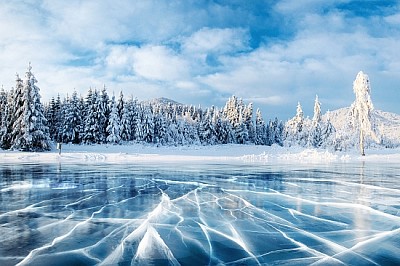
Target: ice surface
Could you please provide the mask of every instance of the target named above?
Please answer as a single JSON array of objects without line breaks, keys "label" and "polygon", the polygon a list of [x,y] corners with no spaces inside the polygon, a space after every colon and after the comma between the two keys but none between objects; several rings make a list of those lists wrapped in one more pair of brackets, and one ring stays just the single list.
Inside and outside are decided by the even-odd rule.
[{"label": "ice surface", "polygon": [[394,163],[378,164],[370,162],[339,162],[315,165],[273,164],[248,162],[226,163],[218,161],[214,163],[193,162],[184,164],[169,163],[151,164],[57,163],[0,164],[0,265],[84,265],[257,265],[400,265],[400,166]]}]

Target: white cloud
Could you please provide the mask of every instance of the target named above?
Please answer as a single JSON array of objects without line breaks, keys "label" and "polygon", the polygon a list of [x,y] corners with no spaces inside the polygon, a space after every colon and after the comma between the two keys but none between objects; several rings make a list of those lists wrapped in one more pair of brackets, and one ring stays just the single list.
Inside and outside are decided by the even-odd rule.
[{"label": "white cloud", "polygon": [[248,40],[249,38],[247,30],[239,28],[232,29],[230,28],[221,29],[217,28],[202,28],[202,29],[194,33],[189,37],[184,40],[183,45],[183,49],[188,53],[201,53],[199,54],[208,53],[229,53],[246,50],[248,49]]},{"label": "white cloud", "polygon": [[171,50],[164,46],[146,46],[141,48],[135,49],[133,56],[133,69],[136,74],[147,79],[150,79],[162,81],[169,81],[188,78],[189,73],[188,64],[178,55]]}]

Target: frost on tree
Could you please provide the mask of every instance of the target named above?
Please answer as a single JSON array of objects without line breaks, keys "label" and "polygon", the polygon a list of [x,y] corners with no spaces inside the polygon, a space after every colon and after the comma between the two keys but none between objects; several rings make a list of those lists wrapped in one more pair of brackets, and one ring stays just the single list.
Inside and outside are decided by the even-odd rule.
[{"label": "frost on tree", "polygon": [[304,124],[305,124],[305,120],[303,111],[301,106],[299,102],[296,111],[296,115],[291,119],[286,122],[285,129],[285,133],[284,133],[286,145],[290,146],[295,144],[299,145],[304,146],[307,141],[306,136],[307,136]]},{"label": "frost on tree", "polygon": [[108,135],[106,139],[108,143],[117,144],[119,144],[121,140],[120,131],[120,120],[118,112],[118,108],[114,96],[112,96],[111,105],[110,107],[111,111],[108,121],[108,125],[106,129]]},{"label": "frost on tree", "polygon": [[351,106],[351,110],[352,124],[356,131],[359,135],[359,146],[361,155],[365,155],[365,143],[366,137],[370,136],[374,141],[379,142],[377,135],[374,131],[374,127],[372,121],[372,112],[374,108],[370,96],[371,90],[370,86],[370,82],[368,76],[361,71],[357,75],[357,76],[353,84],[353,90],[356,97],[355,102]]},{"label": "frost on tree", "polygon": [[321,118],[322,117],[321,112],[321,105],[319,101],[318,96],[316,96],[315,100],[314,109],[314,113],[311,126],[310,133],[309,131],[308,145],[314,147],[319,147],[321,146],[323,141],[322,137]]},{"label": "frost on tree", "polygon": [[37,81],[31,71],[30,63],[23,82],[17,78],[17,89],[19,96],[15,107],[16,115],[13,125],[12,138],[12,149],[26,151],[39,151],[50,150],[50,141],[49,130],[46,125],[47,121],[44,115],[44,109],[40,101],[39,89],[36,85]]}]

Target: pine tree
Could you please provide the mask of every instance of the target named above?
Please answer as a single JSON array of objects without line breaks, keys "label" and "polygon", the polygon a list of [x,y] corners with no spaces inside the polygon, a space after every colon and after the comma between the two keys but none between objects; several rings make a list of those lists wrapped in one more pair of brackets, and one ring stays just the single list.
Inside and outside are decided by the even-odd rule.
[{"label": "pine tree", "polygon": [[121,124],[120,129],[121,140],[124,141],[130,141],[132,138],[131,127],[132,129],[131,121],[129,117],[130,111],[130,104],[128,103],[126,104],[124,104],[122,111],[121,119],[120,124]]},{"label": "pine tree", "polygon": [[359,144],[361,155],[365,156],[365,138],[369,136],[373,138],[376,142],[380,142],[374,130],[374,126],[372,120],[372,112],[374,108],[370,96],[371,89],[370,86],[370,82],[368,76],[361,71],[357,75],[355,80],[353,84],[353,90],[356,96],[355,102],[351,105],[351,111],[353,119],[353,124],[359,133]]},{"label": "pine tree", "polygon": [[7,134],[8,123],[7,119],[8,115],[8,109],[7,102],[8,96],[3,87],[2,87],[0,91],[0,148],[3,148],[3,141],[4,141]]},{"label": "pine tree", "polygon": [[5,142],[5,149],[10,149],[15,142],[16,142],[17,138],[21,138],[23,123],[22,125],[23,120],[24,108],[24,86],[21,78],[16,73],[16,85],[14,91],[11,95],[9,103],[10,109],[10,114],[7,133],[7,139]]},{"label": "pine tree", "polygon": [[154,116],[154,143],[158,144],[165,145],[167,141],[167,124],[164,117],[163,113],[160,112]]},{"label": "pine tree", "polygon": [[312,121],[311,129],[310,129],[308,141],[308,145],[314,147],[319,147],[321,146],[323,141],[322,137],[321,120],[322,115],[321,114],[321,105],[318,99],[317,95],[315,99],[314,109],[314,113]]},{"label": "pine tree", "polygon": [[65,143],[71,142],[78,145],[81,141],[81,135],[83,125],[83,121],[81,115],[82,110],[81,105],[80,99],[79,99],[76,91],[74,91],[71,98],[67,98],[62,105],[61,111],[61,115],[63,118],[61,124],[60,131],[61,141]]},{"label": "pine tree", "polygon": [[144,142],[151,143],[153,142],[154,133],[154,129],[153,116],[151,108],[149,105],[141,104],[138,109],[138,118],[136,123],[135,134],[135,139],[140,142]]},{"label": "pine tree", "polygon": [[150,106],[145,106],[143,114],[142,124],[143,128],[143,141],[147,142],[148,143],[152,143],[154,138],[154,119],[152,111]]},{"label": "pine tree", "polygon": [[256,112],[256,117],[255,136],[255,144],[258,145],[266,145],[267,143],[266,128],[264,118],[263,120],[261,112],[258,108]]},{"label": "pine tree", "polygon": [[253,104],[251,103],[249,103],[246,107],[243,112],[243,117],[244,123],[246,126],[248,134],[248,138],[247,141],[253,143],[255,142],[255,129],[253,121]]},{"label": "pine tree", "polygon": [[285,131],[285,140],[287,144],[287,145],[291,146],[293,144],[298,144],[303,145],[306,141],[306,133],[304,129],[304,114],[301,107],[300,103],[298,103],[296,111],[296,115],[286,123],[284,131]]},{"label": "pine tree", "polygon": [[321,122],[321,116],[322,118],[321,111],[321,105],[318,98],[318,95],[316,95],[314,107],[314,113],[313,117],[312,122],[314,126],[319,123]]},{"label": "pine tree", "polygon": [[[275,135],[275,139],[274,143],[279,144],[277,145],[283,146],[283,142],[284,136],[283,138],[284,130],[284,125],[283,121],[279,121],[278,125],[276,129]],[[276,117],[275,119],[276,123],[278,120]]]},{"label": "pine tree", "polygon": [[245,123],[245,121],[243,113],[243,109],[241,107],[239,115],[239,120],[237,124],[235,125],[234,126],[234,131],[236,143],[241,144],[246,144],[249,138],[247,126]]},{"label": "pine tree", "polygon": [[[20,115],[16,120],[14,130],[14,134],[15,138],[12,144],[12,149],[27,151],[42,151],[51,149],[50,142],[49,131],[46,125],[47,120],[44,116],[44,109],[40,101],[39,89],[36,85],[37,81],[31,71],[30,63],[28,69],[25,75],[25,79],[23,85],[23,93],[21,98],[23,102],[23,106],[19,106],[18,112]],[[17,133],[15,128],[19,128],[21,131]]]},{"label": "pine tree", "polygon": [[69,120],[70,122],[71,116],[70,100],[68,96],[67,94],[67,96],[63,101],[61,105],[60,112],[60,117],[61,117],[58,130],[58,138],[60,142],[67,143],[71,142],[72,137],[70,125]]},{"label": "pine tree", "polygon": [[97,143],[105,143],[108,135],[107,130],[108,122],[110,114],[109,101],[109,97],[107,93],[106,86],[104,85],[100,95],[100,98],[98,100],[98,113],[97,111],[98,118],[99,130],[100,130]]},{"label": "pine tree", "polygon": [[110,107],[111,111],[107,128],[107,142],[115,144],[119,144],[121,140],[120,131],[120,122],[117,105],[115,101],[115,98],[116,97],[112,96],[111,105]]},{"label": "pine tree", "polygon": [[99,119],[99,115],[98,113],[100,109],[98,107],[99,102],[98,97],[99,99],[98,93],[95,89],[94,93],[90,88],[86,100],[86,115],[84,123],[84,134],[83,139],[84,143],[88,144],[101,143],[101,135],[102,129],[99,123],[98,124]]},{"label": "pine tree", "polygon": [[329,110],[326,115],[326,121],[323,125],[321,129],[321,131],[322,145],[325,147],[335,147],[336,145],[336,140],[335,133],[336,131],[330,120],[330,115]]},{"label": "pine tree", "polygon": [[119,97],[117,105],[118,115],[121,122],[122,118],[124,110],[125,105],[124,96],[122,91],[120,91]]},{"label": "pine tree", "polygon": [[52,97],[47,109],[46,116],[48,123],[50,138],[58,142],[61,140],[58,138],[59,134],[59,128],[61,127],[60,122],[61,124],[61,103],[60,96],[59,94],[56,101],[53,96]]}]

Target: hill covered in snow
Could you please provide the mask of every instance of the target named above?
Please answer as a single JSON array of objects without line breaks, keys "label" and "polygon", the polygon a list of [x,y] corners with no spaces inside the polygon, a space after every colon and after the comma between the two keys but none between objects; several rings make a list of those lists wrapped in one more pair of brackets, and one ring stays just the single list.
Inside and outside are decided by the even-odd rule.
[{"label": "hill covered in snow", "polygon": [[[389,148],[396,147],[400,147],[400,115],[394,113],[386,112],[379,110],[373,110],[371,116],[371,120],[374,127],[381,142],[380,144],[385,147]],[[351,123],[351,107],[346,107],[326,113],[323,117],[324,120],[330,119],[330,121],[334,127],[338,136],[340,135],[353,136],[357,137],[357,133],[349,128],[349,123]],[[369,140],[367,145],[377,145],[370,140]]]}]

